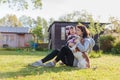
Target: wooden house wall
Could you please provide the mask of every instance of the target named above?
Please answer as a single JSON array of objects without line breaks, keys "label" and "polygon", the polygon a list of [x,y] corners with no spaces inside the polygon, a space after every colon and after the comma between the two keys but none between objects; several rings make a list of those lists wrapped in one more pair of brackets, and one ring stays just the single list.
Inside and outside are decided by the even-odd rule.
[{"label": "wooden house wall", "polygon": [[9,33],[1,33],[2,38],[0,40],[0,47],[3,47],[4,44],[6,44],[10,47],[16,48],[17,47],[25,47],[25,43],[31,40],[32,40],[32,34],[23,34]]},{"label": "wooden house wall", "polygon": [[16,46],[15,42],[16,44],[16,34],[12,33],[1,33],[2,37],[2,39],[0,41],[0,47],[3,47],[4,44],[6,44],[10,47],[15,47]]},{"label": "wooden house wall", "polygon": [[55,44],[54,42],[55,45],[54,50],[55,48],[59,49],[62,45],[63,42],[65,44],[63,40],[61,40],[61,27],[65,27],[58,24],[56,24],[55,27]]},{"label": "wooden house wall", "polygon": [[51,47],[54,48],[55,48],[55,25],[53,25],[51,29]]}]

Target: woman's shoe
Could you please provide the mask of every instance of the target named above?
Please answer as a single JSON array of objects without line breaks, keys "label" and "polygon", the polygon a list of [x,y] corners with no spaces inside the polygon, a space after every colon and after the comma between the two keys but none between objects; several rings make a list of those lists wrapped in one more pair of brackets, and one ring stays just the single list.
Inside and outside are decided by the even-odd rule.
[{"label": "woman's shoe", "polygon": [[35,67],[44,66],[43,62],[40,60],[41,61],[37,61],[31,64],[31,66]]},{"label": "woman's shoe", "polygon": [[53,62],[49,62],[44,65],[46,67],[55,67],[55,64]]}]

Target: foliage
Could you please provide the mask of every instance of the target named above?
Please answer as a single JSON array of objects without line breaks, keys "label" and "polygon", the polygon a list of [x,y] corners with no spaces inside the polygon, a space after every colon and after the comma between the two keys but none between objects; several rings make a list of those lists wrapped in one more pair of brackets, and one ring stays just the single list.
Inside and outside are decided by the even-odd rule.
[{"label": "foliage", "polygon": [[35,49],[38,51],[49,51],[47,50],[49,49],[45,48],[40,47],[40,48]]},{"label": "foliage", "polygon": [[39,24],[42,28],[44,41],[47,42],[48,38],[48,30],[47,32],[48,28],[48,23],[44,18],[38,17],[37,16],[37,21],[36,22],[38,26]]},{"label": "foliage", "polygon": [[50,25],[56,20],[54,18],[50,18],[48,22],[49,26]]},{"label": "foliage", "polygon": [[120,20],[119,19],[114,17],[111,17],[109,18],[110,22],[114,25],[112,26],[114,31],[120,33]]},{"label": "foliage", "polygon": [[35,26],[37,27],[32,28],[32,32],[34,35],[35,39],[37,39],[37,44],[38,42],[38,40],[43,38],[42,27],[39,25]]},{"label": "foliage", "polygon": [[35,50],[40,51],[47,51],[48,49],[48,43],[39,43],[37,49]]},{"label": "foliage", "polygon": [[112,53],[116,54],[120,54],[120,41],[117,43],[116,44],[112,49],[112,51],[111,49]]},{"label": "foliage", "polygon": [[21,27],[23,25],[21,23],[16,16],[17,15],[8,15],[10,14],[7,15],[1,19],[0,20],[0,26],[4,26],[17,27]]},{"label": "foliage", "polygon": [[23,27],[35,27],[36,25],[36,20],[28,16],[23,15],[23,17],[22,15],[19,19],[22,24]]},{"label": "foliage", "polygon": [[[96,44],[97,48],[98,46],[98,52],[100,49],[100,34],[103,30],[104,31],[105,26],[104,25],[100,25],[100,23],[98,21],[96,24],[92,17],[90,17],[90,24],[88,28],[90,32],[90,34],[95,40]],[[95,39],[94,36],[95,38],[97,36],[99,37]]]},{"label": "foliage", "polygon": [[43,34],[42,38],[44,38],[44,41],[47,42],[48,38],[48,30],[47,32],[48,28],[48,22],[43,18],[39,17],[38,16],[36,20],[28,16],[23,16],[25,15],[22,16],[18,19],[22,22],[23,26],[33,28],[37,26],[41,26],[42,30],[42,36]]},{"label": "foliage", "polygon": [[42,4],[41,0],[28,0],[30,1],[26,0],[0,0],[0,5],[3,4],[7,4],[8,6],[9,7],[13,9],[21,10],[30,9],[41,9],[42,5]]},{"label": "foliage", "polygon": [[105,26],[106,25],[100,25],[99,21],[98,23],[97,21],[96,24],[92,17],[90,17],[90,23],[89,28],[88,28],[92,36],[96,35],[94,34],[99,34],[100,32],[104,30]]},{"label": "foliage", "polygon": [[115,40],[115,37],[114,37],[110,35],[105,35],[107,36],[100,36],[100,40],[101,50],[106,51],[111,51],[111,49],[112,49],[114,44],[113,44]]},{"label": "foliage", "polygon": [[89,18],[93,16],[86,11],[84,10],[81,11],[74,11],[71,13],[69,13],[59,17],[59,20],[62,21],[71,21],[84,22],[89,22]]},{"label": "foliage", "polygon": [[42,32],[42,27],[38,25],[39,26],[37,26],[32,29],[32,34],[33,32],[36,36],[43,37]]},{"label": "foliage", "polygon": [[92,17],[90,17],[90,24],[88,29],[89,29],[91,36],[94,36],[96,34],[95,23]]}]

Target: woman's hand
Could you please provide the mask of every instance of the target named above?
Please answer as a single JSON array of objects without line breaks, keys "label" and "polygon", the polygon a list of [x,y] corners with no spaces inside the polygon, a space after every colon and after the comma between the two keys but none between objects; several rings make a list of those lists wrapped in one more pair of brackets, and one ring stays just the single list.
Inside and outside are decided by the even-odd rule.
[{"label": "woman's hand", "polygon": [[80,41],[79,39],[75,39],[74,43],[75,42],[76,43]]}]

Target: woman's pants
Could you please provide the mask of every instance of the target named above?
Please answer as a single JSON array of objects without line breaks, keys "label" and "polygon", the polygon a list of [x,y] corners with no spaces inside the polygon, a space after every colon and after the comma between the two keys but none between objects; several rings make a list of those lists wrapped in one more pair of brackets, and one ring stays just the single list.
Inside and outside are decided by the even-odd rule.
[{"label": "woman's pants", "polygon": [[69,48],[68,46],[66,46],[62,47],[62,48],[57,56],[55,60],[56,60],[57,63],[60,59],[64,64],[66,64],[68,66],[73,66],[74,58],[74,56],[72,52]]},{"label": "woman's pants", "polygon": [[74,56],[72,52],[69,48],[68,46],[66,46],[62,47],[63,48],[59,51],[60,50],[54,50],[44,58],[42,60],[43,64],[44,63],[52,59],[56,56],[55,61],[58,62],[60,60],[65,64],[68,66],[73,66]]},{"label": "woman's pants", "polygon": [[53,50],[52,52],[42,59],[41,59],[43,63],[44,63],[52,59],[56,56],[58,55],[59,51],[60,50]]}]

